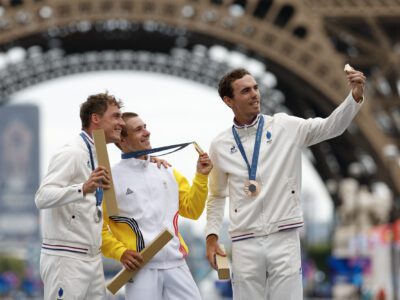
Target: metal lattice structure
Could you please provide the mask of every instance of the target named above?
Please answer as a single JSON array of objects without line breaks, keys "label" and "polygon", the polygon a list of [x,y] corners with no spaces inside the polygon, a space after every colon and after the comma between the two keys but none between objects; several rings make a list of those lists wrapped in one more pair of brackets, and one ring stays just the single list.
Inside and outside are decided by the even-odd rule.
[{"label": "metal lattice structure", "polygon": [[[279,89],[285,92],[285,106],[296,115],[303,117],[326,116],[349,93],[342,67],[347,62],[366,73],[368,78],[367,101],[348,133],[337,139],[325,142],[312,148],[318,170],[323,178],[337,180],[350,174],[352,165],[358,164],[362,170],[360,177],[367,185],[377,181],[385,181],[399,197],[400,191],[400,161],[398,148],[400,143],[400,0],[323,0],[135,0],[24,0],[2,1],[0,12],[0,51],[6,53],[16,47],[26,50],[26,62],[6,64],[0,72],[0,101],[6,101],[9,94],[41,81],[72,73],[121,68],[137,69],[140,64],[108,63],[80,63],[72,58],[91,59],[98,62],[99,57],[107,60],[107,51],[143,51],[171,55],[172,49],[181,48],[191,52],[196,45],[203,45],[207,48],[217,44],[264,62],[269,70],[277,76]],[[162,63],[143,63],[142,69],[185,77],[210,85],[227,68],[200,61],[192,66],[188,65],[182,68],[161,67]],[[61,55],[63,59],[46,60],[47,64],[34,64],[37,53],[35,46],[47,55]],[[184,75],[180,75],[180,70],[184,70]]]}]

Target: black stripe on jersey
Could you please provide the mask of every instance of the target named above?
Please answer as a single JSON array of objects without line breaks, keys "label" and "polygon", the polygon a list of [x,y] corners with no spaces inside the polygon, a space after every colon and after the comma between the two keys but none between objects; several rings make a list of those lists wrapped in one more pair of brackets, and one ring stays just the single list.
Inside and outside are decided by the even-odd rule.
[{"label": "black stripe on jersey", "polygon": [[132,218],[123,217],[119,216],[110,216],[110,219],[117,223],[124,223],[128,224],[135,234],[136,236],[136,243],[137,247],[136,251],[139,252],[145,248],[145,244],[143,236],[141,231],[136,221]]}]

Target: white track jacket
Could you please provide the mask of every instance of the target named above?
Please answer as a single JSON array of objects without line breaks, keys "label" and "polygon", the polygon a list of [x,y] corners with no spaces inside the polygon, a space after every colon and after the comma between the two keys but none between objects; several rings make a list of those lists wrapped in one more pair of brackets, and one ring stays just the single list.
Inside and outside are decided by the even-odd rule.
[{"label": "white track jacket", "polygon": [[[92,171],[88,149],[81,136],[77,135],[75,139],[62,147],[52,158],[49,165],[48,171],[41,184],[36,194],[35,198],[36,206],[42,210],[42,252],[48,254],[79,258],[83,260],[93,260],[95,256],[99,254],[101,245],[101,236],[102,222],[96,223],[94,218],[96,202],[94,193],[87,194],[83,197],[82,188],[83,184],[89,177]],[[96,151],[91,138],[87,136],[90,142],[95,164],[97,165]]]},{"label": "white track jacket", "polygon": [[303,216],[300,203],[301,172],[301,155],[304,148],[337,136],[343,133],[359,110],[361,105],[355,101],[350,93],[343,103],[339,106],[326,118],[317,118],[303,119],[282,113],[271,116],[265,115],[260,115],[253,124],[241,127],[234,125],[239,135],[249,161],[251,164],[258,121],[261,116],[265,120],[262,137],[256,179],[260,186],[261,191],[257,197],[247,196],[244,191],[244,186],[248,178],[247,166],[235,142],[231,127],[215,137],[210,147],[210,157],[214,164],[213,169],[210,174],[209,197],[207,203],[207,217],[206,236],[213,234],[218,235],[222,223],[226,196],[230,201],[229,206],[230,226],[229,231],[232,241],[240,240],[258,236],[266,235],[283,230],[303,226]]}]

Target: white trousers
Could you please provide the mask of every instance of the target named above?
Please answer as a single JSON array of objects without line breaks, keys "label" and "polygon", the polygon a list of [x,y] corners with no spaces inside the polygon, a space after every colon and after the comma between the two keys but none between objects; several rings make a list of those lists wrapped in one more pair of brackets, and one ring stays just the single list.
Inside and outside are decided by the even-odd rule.
[{"label": "white trousers", "polygon": [[301,263],[300,242],[297,228],[285,231],[274,233],[270,235],[232,242],[232,268],[233,300],[243,300],[247,299],[258,300],[264,299],[271,300],[299,300],[303,299],[302,277]]},{"label": "white trousers", "polygon": [[68,300],[81,300],[85,299],[90,300],[104,300],[106,295],[105,286],[105,282],[101,255],[94,261],[85,261],[73,258],[44,254],[42,252],[40,260],[40,272],[44,285],[44,299],[55,300],[63,299]]},{"label": "white trousers", "polygon": [[199,291],[194,281],[186,262],[184,265],[178,267],[167,269],[150,269],[145,267],[140,270],[134,278],[133,284],[128,282],[125,286],[126,296],[126,300],[146,299],[153,300],[181,300],[185,299],[196,300],[200,300],[201,298]]}]

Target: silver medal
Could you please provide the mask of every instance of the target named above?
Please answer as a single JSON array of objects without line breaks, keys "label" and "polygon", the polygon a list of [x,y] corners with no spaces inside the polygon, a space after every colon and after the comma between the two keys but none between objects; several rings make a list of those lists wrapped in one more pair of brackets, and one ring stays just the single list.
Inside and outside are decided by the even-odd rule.
[{"label": "silver medal", "polygon": [[96,206],[95,212],[94,215],[94,219],[96,223],[99,223],[101,221],[102,217],[102,212],[99,206]]}]

